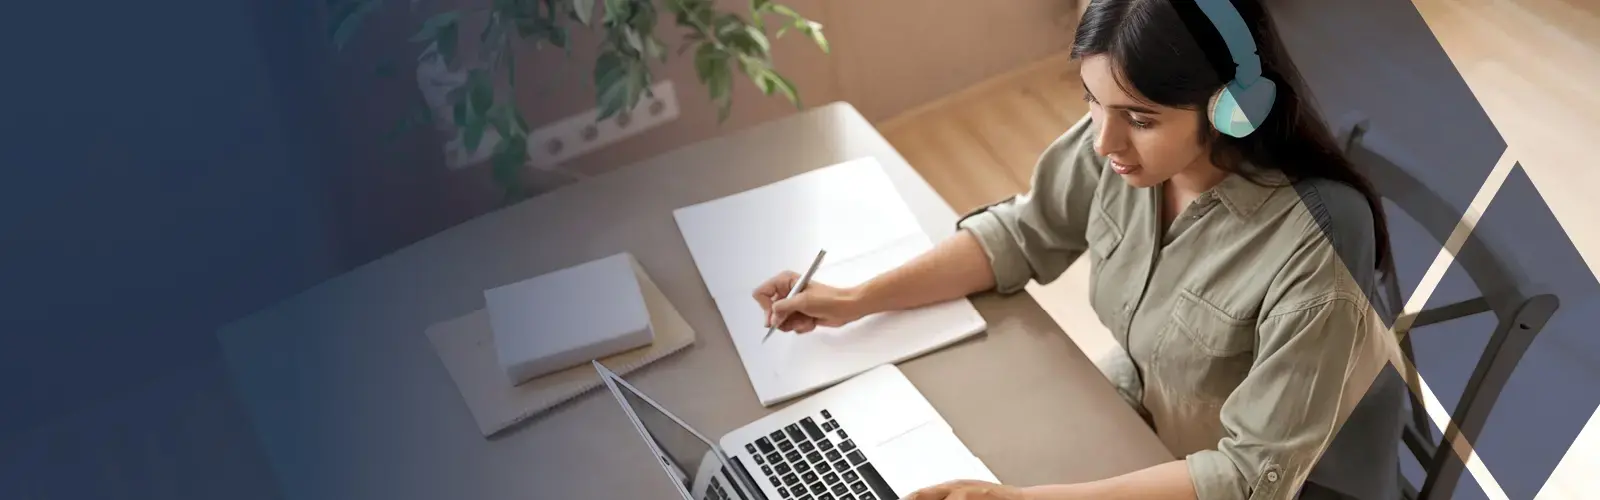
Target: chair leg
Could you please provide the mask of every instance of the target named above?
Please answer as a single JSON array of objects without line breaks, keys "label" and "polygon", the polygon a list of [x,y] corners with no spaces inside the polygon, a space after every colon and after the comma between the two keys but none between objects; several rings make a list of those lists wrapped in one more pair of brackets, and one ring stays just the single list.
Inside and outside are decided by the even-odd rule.
[{"label": "chair leg", "polygon": [[1397,474],[1402,500],[1419,500],[1418,492],[1412,483],[1405,477],[1403,473]]},{"label": "chair leg", "polygon": [[1466,457],[1457,451],[1454,444],[1459,438],[1469,444],[1476,442],[1501,392],[1534,339],[1559,306],[1559,300],[1553,295],[1540,295],[1528,299],[1515,309],[1515,313],[1501,320],[1489,342],[1452,416],[1452,423],[1444,432],[1443,441],[1428,467],[1427,479],[1419,494],[1424,498],[1450,498],[1464,470]]},{"label": "chair leg", "polygon": [[[1408,391],[1413,422],[1412,423],[1420,437],[1426,441],[1432,441],[1431,429],[1432,423],[1426,409],[1425,403],[1416,391]],[[1410,336],[1406,335],[1400,339],[1400,346],[1403,356],[1412,363],[1414,368],[1415,362],[1414,352]],[[1419,371],[1413,368],[1412,370],[1403,370],[1408,386],[1413,387],[1421,387]]]}]

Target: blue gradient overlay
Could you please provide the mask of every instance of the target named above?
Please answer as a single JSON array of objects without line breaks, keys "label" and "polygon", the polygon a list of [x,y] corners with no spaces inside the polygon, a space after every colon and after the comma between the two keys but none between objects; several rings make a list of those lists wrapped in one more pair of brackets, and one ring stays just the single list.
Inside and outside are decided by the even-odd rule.
[{"label": "blue gradient overlay", "polygon": [[[445,169],[437,143],[417,133],[389,143],[382,134],[416,101],[415,80],[373,78],[376,64],[395,60],[405,76],[417,48],[403,43],[420,20],[397,1],[366,27],[361,57],[336,54],[327,39],[324,0],[180,0],[149,2],[91,0],[8,4],[0,134],[6,179],[0,189],[0,499],[82,498],[287,500],[529,498],[540,483],[584,471],[532,462],[540,442],[577,447],[638,447],[637,436],[621,431],[583,443],[542,432],[539,417],[494,440],[480,437],[465,405],[442,406],[421,395],[457,392],[421,331],[395,335],[385,330],[452,318],[478,308],[482,286],[503,278],[492,271],[536,267],[513,258],[392,270],[405,281],[370,278],[373,267],[442,242],[428,238],[452,227],[473,235],[474,222],[507,204],[483,170],[461,173]],[[1445,208],[1415,218],[1391,204],[1391,233],[1402,295],[1410,297],[1508,146],[1411,3],[1405,0],[1271,1],[1292,52],[1332,126],[1353,109],[1368,115],[1373,140],[1412,168],[1413,182],[1380,186],[1385,191],[1421,196]],[[1472,237],[1509,255],[1509,272],[1529,293],[1557,296],[1561,306],[1530,342],[1484,423],[1476,448],[1511,500],[1534,499],[1600,402],[1600,286],[1524,170],[1518,165],[1500,187]],[[1448,409],[1457,405],[1498,321],[1491,312],[1418,328],[1412,332],[1416,367]],[[1435,308],[1486,293],[1468,275],[1469,247],[1426,302]],[[324,320],[326,331],[296,331],[291,342],[265,340],[310,314]],[[1468,472],[1453,482],[1456,498],[1488,498]],[[534,193],[552,192],[570,180],[533,174],[527,181]],[[1421,486],[1423,469],[1398,442],[1406,477]],[[674,227],[603,228],[675,239]],[[1404,66],[1407,72],[1351,70],[1351,61]],[[620,411],[585,425],[626,430]],[[593,392],[567,407],[616,404]],[[316,352],[362,352],[362,357],[334,358]],[[288,312],[251,316],[289,302]],[[352,304],[353,287],[371,291]],[[588,252],[581,242],[566,257]]]}]

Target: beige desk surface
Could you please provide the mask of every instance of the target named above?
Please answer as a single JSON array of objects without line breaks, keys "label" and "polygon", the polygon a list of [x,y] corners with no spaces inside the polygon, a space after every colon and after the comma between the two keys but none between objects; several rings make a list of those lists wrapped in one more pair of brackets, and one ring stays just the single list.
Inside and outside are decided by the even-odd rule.
[{"label": "beige desk surface", "polygon": [[[758,405],[719,317],[671,217],[673,209],[766,184],[801,172],[869,154],[880,159],[929,233],[937,239],[953,233],[956,215],[852,106],[834,104],[676,151],[467,222],[337,278],[232,325],[219,333],[239,399],[248,411],[279,480],[284,499],[672,499],[675,494],[610,395],[598,390],[488,441],[480,436],[462,399],[422,333],[428,325],[483,307],[482,290],[620,251],[632,251],[698,333],[698,344],[627,377],[713,439],[770,411]],[[900,365],[906,374],[1002,481],[1019,485],[1103,478],[1160,463],[1171,458],[1082,353],[1036,303],[1026,294],[1012,297],[980,296],[974,302],[991,324],[987,334]]]}]

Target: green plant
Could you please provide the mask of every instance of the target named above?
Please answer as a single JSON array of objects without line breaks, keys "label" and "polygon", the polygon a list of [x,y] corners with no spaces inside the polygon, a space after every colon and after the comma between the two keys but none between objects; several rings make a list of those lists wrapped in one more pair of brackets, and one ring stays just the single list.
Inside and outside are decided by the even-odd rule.
[{"label": "green plant", "polygon": [[[550,47],[566,50],[570,58],[573,29],[599,29],[601,42],[591,77],[601,120],[638,105],[653,83],[652,62],[667,62],[670,53],[655,31],[662,12],[675,16],[677,26],[686,31],[676,52],[681,55],[693,49],[695,72],[716,106],[719,124],[730,115],[735,70],[741,72],[766,95],[782,94],[798,108],[802,101],[793,83],[778,72],[771,57],[768,18],[782,20],[772,38],[779,38],[790,32],[802,33],[827,53],[830,47],[820,25],[789,7],[769,0],[749,0],[749,18],[715,8],[712,0],[456,0],[465,3],[488,3],[438,12],[427,18],[409,41],[423,44],[422,58],[436,53],[451,70],[469,68],[464,82],[449,92],[455,128],[468,151],[476,151],[490,128],[500,137],[491,156],[495,180],[513,190],[520,167],[527,161],[526,141],[529,127],[515,101],[515,92],[498,92],[496,82],[503,77],[507,88],[514,91],[518,44],[531,44],[535,50]],[[332,15],[328,33],[337,49],[343,49],[364,20],[382,7],[384,2],[408,0],[328,0]],[[482,24],[476,54],[460,54],[462,27],[469,22]],[[433,115],[426,107],[401,122],[401,129],[432,123]],[[409,0],[412,9],[419,9],[419,0]]]}]

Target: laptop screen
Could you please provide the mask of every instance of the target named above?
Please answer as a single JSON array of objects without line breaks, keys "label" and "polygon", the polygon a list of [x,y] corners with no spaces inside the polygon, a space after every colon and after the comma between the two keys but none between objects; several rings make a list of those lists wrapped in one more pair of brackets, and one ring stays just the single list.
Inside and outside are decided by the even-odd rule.
[{"label": "laptop screen", "polygon": [[[684,491],[704,497],[738,499],[747,498],[739,484],[730,484],[730,481],[736,481],[712,452],[712,445],[649,402],[641,398],[627,385],[616,384],[623,399],[644,427],[646,433],[671,463],[666,464],[673,470],[674,480],[681,483]],[[715,491],[696,491],[697,484]],[[724,471],[723,477],[716,477],[718,471]],[[698,477],[703,473],[709,477]],[[709,484],[715,479],[715,485]]]}]

